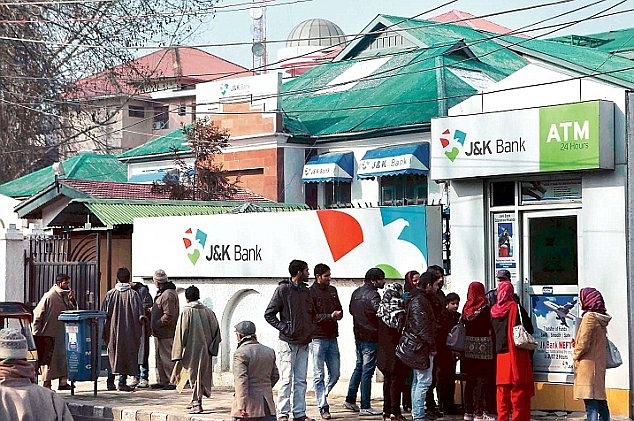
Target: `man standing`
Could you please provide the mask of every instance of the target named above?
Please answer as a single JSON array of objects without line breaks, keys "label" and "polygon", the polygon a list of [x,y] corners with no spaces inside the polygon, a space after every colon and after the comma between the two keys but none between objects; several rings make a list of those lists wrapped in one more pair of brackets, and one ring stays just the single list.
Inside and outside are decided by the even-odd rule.
[{"label": "man standing", "polygon": [[275,407],[272,390],[279,378],[279,373],[275,361],[275,354],[274,350],[259,343],[256,337],[256,326],[250,321],[242,321],[235,326],[238,345],[233,358],[233,368],[235,391],[232,406],[232,416],[237,419],[244,420],[275,421]]},{"label": "man standing", "polygon": [[49,364],[42,366],[43,387],[51,388],[53,379],[59,379],[58,390],[70,390],[71,386],[67,382],[67,366],[64,323],[58,320],[58,318],[62,311],[77,309],[77,303],[74,297],[74,293],[70,287],[70,277],[66,274],[61,273],[56,276],[55,284],[42,298],[34,310],[33,333],[37,336],[49,337],[54,338],[52,357]]},{"label": "man standing", "polygon": [[18,329],[7,328],[0,330],[0,420],[38,421],[43,420],[70,421],[74,420],[65,402],[61,396],[46,388],[39,386],[36,382],[36,373],[33,365],[27,361],[27,341]]},{"label": "man standing", "polygon": [[264,315],[265,320],[279,331],[280,347],[279,351],[280,359],[280,382],[277,413],[279,421],[289,421],[289,414],[293,415],[294,421],[303,421],[310,420],[306,415],[306,402],[305,398],[307,386],[308,346],[313,331],[314,307],[311,294],[306,283],[309,273],[307,262],[299,260],[292,260],[289,265],[290,280],[281,281],[274,293]]},{"label": "man standing", "polygon": [[145,312],[146,320],[142,327],[142,344],[139,357],[141,362],[140,369],[140,376],[135,378],[131,384],[131,386],[139,388],[149,388],[149,361],[149,349],[150,327],[149,322],[151,319],[151,311],[153,304],[153,300],[149,292],[149,288],[143,282],[136,282],[131,280],[130,283],[131,287],[139,294],[142,300]]},{"label": "man standing", "polygon": [[[445,348],[446,338],[442,336],[442,331],[440,328],[440,322],[445,306],[445,295],[442,289],[444,282],[444,269],[437,265],[432,265],[428,267],[426,272],[430,274],[432,278],[432,282],[426,286],[425,291],[426,297],[430,303],[433,309],[436,337],[435,335],[436,348],[441,349]],[[434,391],[437,387],[438,381],[438,371],[435,367],[432,373],[432,382],[427,391],[425,399],[426,409],[426,417],[430,419],[442,418],[443,414],[439,410],[434,395]]]},{"label": "man standing", "polygon": [[[327,265],[321,263],[316,265],[314,270],[315,281],[310,287],[316,314],[315,320],[316,324],[310,345],[313,359],[314,390],[321,417],[326,420],[331,419],[330,408],[326,398],[337,382],[340,375],[340,355],[337,338],[338,334],[338,320],[342,319],[343,312],[336,288],[330,285],[331,277],[331,271]],[[324,364],[328,372],[328,382],[324,383]]]},{"label": "man standing", "polygon": [[185,296],[187,303],[177,321],[171,359],[175,361],[175,365],[171,379],[172,383],[179,385],[175,388],[181,394],[187,382],[192,386],[192,396],[190,414],[203,413],[202,402],[202,396],[210,397],[212,382],[212,356],[217,356],[220,341],[221,341],[219,325],[214,312],[199,301],[200,297],[199,289],[192,285],[185,290]]},{"label": "man standing", "polygon": [[[376,367],[376,356],[378,344],[378,328],[379,320],[376,314],[380,303],[381,298],[377,290],[383,288],[385,284],[385,272],[378,268],[372,268],[366,272],[364,284],[353,292],[349,307],[350,312],[353,317],[353,329],[355,338],[356,356],[356,365],[351,376],[346,398],[343,406],[348,409],[359,413],[360,416],[369,416],[380,415],[382,411],[370,407],[372,378]],[[361,390],[361,408],[355,403],[359,386]]]},{"label": "man standing", "polygon": [[[117,272],[117,283],[114,288],[107,292],[101,308],[106,314],[106,318],[103,333],[104,342],[108,344],[108,353],[111,371],[120,375],[117,387],[119,391],[133,391],[134,388],[126,384],[127,375],[139,376],[139,349],[141,345],[142,325],[145,321],[144,309],[140,295],[130,287],[130,271],[126,268],[119,268]],[[108,385],[110,390],[113,385]]]},{"label": "man standing", "polygon": [[151,323],[152,333],[155,338],[155,356],[158,376],[157,383],[150,386],[153,389],[159,389],[172,390],[177,389],[175,385],[170,383],[170,379],[174,365],[172,361],[172,350],[176,327],[177,319],[179,315],[179,302],[176,287],[168,278],[164,270],[159,269],[154,272],[153,281],[158,291],[151,310]]}]

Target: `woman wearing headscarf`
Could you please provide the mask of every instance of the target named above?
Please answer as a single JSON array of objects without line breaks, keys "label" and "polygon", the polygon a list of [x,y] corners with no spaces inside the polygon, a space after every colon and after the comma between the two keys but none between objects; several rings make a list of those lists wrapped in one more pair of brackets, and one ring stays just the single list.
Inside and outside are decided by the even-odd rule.
[{"label": "woman wearing headscarf", "polygon": [[506,280],[498,284],[498,302],[491,307],[492,324],[495,335],[495,346],[497,355],[496,362],[496,387],[497,413],[499,421],[508,421],[512,413],[512,421],[530,421],[530,401],[534,393],[534,386],[532,365],[530,351],[516,347],[513,340],[513,327],[519,324],[520,310],[524,327],[529,333],[533,334],[533,326],[527,313],[514,299],[514,289],[512,284]]},{"label": "woman wearing headscarf", "polygon": [[586,411],[588,421],[609,421],[610,417],[606,394],[605,385],[607,334],[607,326],[611,318],[606,311],[604,300],[600,292],[593,288],[582,288],[579,295],[582,317],[574,344],[573,356],[575,372],[574,377],[574,399],[584,399]]},{"label": "woman wearing headscarf", "polygon": [[464,420],[488,421],[496,419],[485,412],[493,396],[486,396],[486,391],[490,389],[489,384],[494,381],[490,374],[494,373],[493,332],[490,309],[486,298],[484,285],[480,282],[474,281],[468,286],[467,299],[463,308],[462,319],[466,330],[465,349],[461,362],[461,369],[466,375],[465,398],[465,411]]},{"label": "woman wearing headscarf", "polygon": [[391,283],[385,287],[385,291],[378,308],[377,315],[380,320],[378,332],[377,366],[384,375],[383,388],[383,420],[400,421],[406,421],[401,412],[401,394],[405,375],[409,372],[409,368],[400,359],[395,356],[395,349],[399,342],[404,313],[403,294],[403,286],[399,283]]},{"label": "woman wearing headscarf", "polygon": [[[402,403],[403,411],[410,412],[412,408],[411,395],[411,388],[413,377],[413,373],[410,367],[404,377],[402,384]],[[420,279],[420,273],[414,269],[406,273],[404,279],[404,285],[403,302],[412,294],[412,290],[416,289]]]}]

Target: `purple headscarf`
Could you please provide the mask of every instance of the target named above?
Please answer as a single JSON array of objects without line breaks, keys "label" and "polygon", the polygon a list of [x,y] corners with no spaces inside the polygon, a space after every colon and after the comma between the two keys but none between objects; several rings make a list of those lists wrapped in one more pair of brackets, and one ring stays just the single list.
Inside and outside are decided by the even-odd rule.
[{"label": "purple headscarf", "polygon": [[591,287],[581,288],[579,295],[581,309],[582,309],[584,313],[589,312],[595,312],[603,314],[606,314],[605,302],[600,292],[594,288]]}]

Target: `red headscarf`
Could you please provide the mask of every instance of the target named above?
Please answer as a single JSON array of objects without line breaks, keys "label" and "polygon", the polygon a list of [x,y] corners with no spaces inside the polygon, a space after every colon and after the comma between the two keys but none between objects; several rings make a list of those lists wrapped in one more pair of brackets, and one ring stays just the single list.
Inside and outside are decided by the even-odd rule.
[{"label": "red headscarf", "polygon": [[488,304],[485,294],[485,290],[484,286],[481,282],[475,281],[470,283],[467,294],[467,299],[464,305],[462,315],[465,319],[473,316],[475,312],[479,310]]},{"label": "red headscarf", "polygon": [[497,303],[493,305],[491,309],[491,313],[492,317],[497,318],[502,318],[508,313],[510,309],[515,307],[518,305],[514,300],[514,289],[512,284],[508,281],[503,281],[498,284],[497,293]]},{"label": "red headscarf", "polygon": [[606,314],[607,310],[606,311],[604,300],[601,293],[594,288],[591,287],[581,288],[579,295],[581,309],[584,311],[584,315],[587,312],[595,312],[603,314]]},{"label": "red headscarf", "polygon": [[413,277],[416,275],[420,275],[419,271],[414,270],[410,270],[412,271],[408,271],[405,275],[405,280],[404,291],[408,292],[416,288],[416,285],[413,284]]}]

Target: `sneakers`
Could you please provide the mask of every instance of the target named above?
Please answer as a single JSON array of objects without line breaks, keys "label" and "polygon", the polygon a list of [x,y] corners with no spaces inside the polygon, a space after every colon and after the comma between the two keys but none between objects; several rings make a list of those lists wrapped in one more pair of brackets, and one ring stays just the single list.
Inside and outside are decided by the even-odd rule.
[{"label": "sneakers", "polygon": [[465,413],[463,417],[463,420],[466,421],[474,421],[474,415],[469,413]]},{"label": "sneakers", "polygon": [[475,421],[496,421],[497,419],[497,418],[486,413],[481,414],[483,415],[475,415],[473,419]]},{"label": "sneakers", "polygon": [[129,386],[133,387],[137,387],[137,386],[139,383],[139,379],[134,377],[133,377],[131,381],[129,382]]},{"label": "sneakers", "polygon": [[360,409],[358,405],[354,403],[350,403],[344,400],[343,407],[354,412],[360,412]]},{"label": "sneakers", "polygon": [[359,412],[359,416],[373,416],[382,415],[382,411],[372,408],[361,408]]},{"label": "sneakers", "polygon": [[148,380],[144,379],[140,379],[137,385],[135,386],[138,388],[147,388],[149,387],[149,383]]}]

